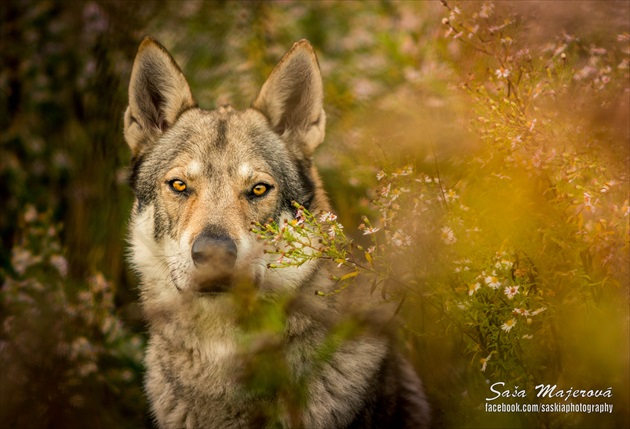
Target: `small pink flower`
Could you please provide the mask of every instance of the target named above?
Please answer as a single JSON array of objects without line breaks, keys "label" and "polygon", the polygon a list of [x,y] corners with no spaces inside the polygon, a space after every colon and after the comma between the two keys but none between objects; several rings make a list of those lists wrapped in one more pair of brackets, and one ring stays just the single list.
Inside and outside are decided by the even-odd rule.
[{"label": "small pink flower", "polygon": [[319,221],[323,223],[326,222],[332,222],[336,220],[337,218],[338,217],[334,214],[330,212],[325,212],[320,216]]},{"label": "small pink flower", "polygon": [[501,67],[495,71],[495,75],[500,79],[506,79],[510,76],[511,70],[503,67]]},{"label": "small pink flower", "polygon": [[380,228],[376,227],[366,227],[363,233],[363,235],[368,235],[373,234],[380,230]]},{"label": "small pink flower", "polygon": [[391,190],[391,183],[384,187],[382,188],[380,192],[383,197],[388,197]]},{"label": "small pink flower", "polygon": [[343,225],[339,224],[330,226],[328,234],[330,238],[335,238],[337,235],[338,229],[340,233],[343,228]]},{"label": "small pink flower", "polygon": [[508,298],[509,299],[513,299],[514,296],[519,293],[518,290],[519,290],[519,286],[507,286],[506,288],[505,286],[504,292]]},{"label": "small pink flower", "polygon": [[521,308],[516,308],[513,310],[513,314],[528,317],[530,314],[529,310]]}]

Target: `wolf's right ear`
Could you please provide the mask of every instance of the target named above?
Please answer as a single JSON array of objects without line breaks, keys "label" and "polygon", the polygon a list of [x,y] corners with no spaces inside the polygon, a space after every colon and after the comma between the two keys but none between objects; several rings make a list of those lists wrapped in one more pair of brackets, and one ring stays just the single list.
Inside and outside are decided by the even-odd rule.
[{"label": "wolf's right ear", "polygon": [[124,135],[134,157],[140,154],[149,144],[153,142],[169,128],[183,111],[196,105],[187,82],[182,72],[172,57],[160,43],[149,37],[145,37],[140,46],[133,65],[129,88],[129,104],[124,117]]}]

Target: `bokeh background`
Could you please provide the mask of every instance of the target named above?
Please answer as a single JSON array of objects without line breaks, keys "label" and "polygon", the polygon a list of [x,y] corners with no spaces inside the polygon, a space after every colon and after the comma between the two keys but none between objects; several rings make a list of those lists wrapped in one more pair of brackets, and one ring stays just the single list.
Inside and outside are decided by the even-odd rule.
[{"label": "bokeh background", "polygon": [[[370,1],[264,2],[8,0],[0,4],[0,143],[0,426],[10,428],[151,428],[141,380],[145,330],[137,302],[137,279],[125,261],[127,219],[133,198],[127,183],[128,150],[121,133],[131,65],[142,36],[152,35],[168,48],[183,69],[202,108],[226,104],[246,108],[279,58],[297,39],[308,38],[317,51],[325,83],[327,139],[315,158],[342,225],[361,242],[362,215],[381,228],[379,268],[410,287],[402,291],[393,288],[391,298],[401,300],[401,341],[423,378],[436,414],[436,427],[629,427],[628,322],[628,219],[630,13],[627,1],[508,2]],[[489,383],[504,381],[507,388],[531,389],[527,399],[535,402],[532,386],[542,383],[582,389],[612,389],[613,414],[491,414],[484,412]]]}]

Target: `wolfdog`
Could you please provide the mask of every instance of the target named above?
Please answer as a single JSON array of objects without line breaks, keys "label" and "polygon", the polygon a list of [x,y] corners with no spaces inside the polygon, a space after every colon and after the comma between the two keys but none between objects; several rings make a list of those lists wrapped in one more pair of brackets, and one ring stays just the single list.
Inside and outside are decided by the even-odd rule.
[{"label": "wolfdog", "polygon": [[[313,151],[324,140],[323,86],[316,54],[308,41],[300,40],[282,57],[249,109],[240,112],[227,105],[208,111],[198,107],[181,69],[163,46],[148,36],[141,43],[131,71],[128,107],[124,115],[124,135],[131,151],[130,183],[136,196],[129,227],[130,259],[141,280],[140,299],[149,330],[145,385],[155,421],[160,428],[239,428],[262,427],[359,428],[428,427],[430,410],[420,381],[410,364],[394,349],[390,335],[366,322],[353,334],[331,348],[331,333],[352,315],[358,319],[360,312],[351,310],[343,294],[316,295],[315,291],[331,291],[335,288],[329,260],[313,260],[298,267],[272,268],[262,242],[251,232],[252,223],[295,218],[297,202],[313,213],[331,210],[313,161]],[[259,393],[246,382],[257,349],[245,346],[235,290],[245,283],[251,286],[255,299],[273,303],[277,296],[293,296],[291,301],[282,301],[285,315],[275,349],[289,376],[274,381],[281,384],[271,394]],[[272,420],[267,409],[278,410]],[[304,392],[290,390],[302,385]]]}]

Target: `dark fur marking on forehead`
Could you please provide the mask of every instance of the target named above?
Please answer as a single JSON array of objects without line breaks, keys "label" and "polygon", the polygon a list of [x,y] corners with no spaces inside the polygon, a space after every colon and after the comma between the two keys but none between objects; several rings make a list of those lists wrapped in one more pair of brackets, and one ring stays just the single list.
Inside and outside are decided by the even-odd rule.
[{"label": "dark fur marking on forehead", "polygon": [[217,134],[215,142],[216,148],[222,149],[226,147],[228,142],[227,135],[227,121],[224,119],[219,119],[217,126]]}]

